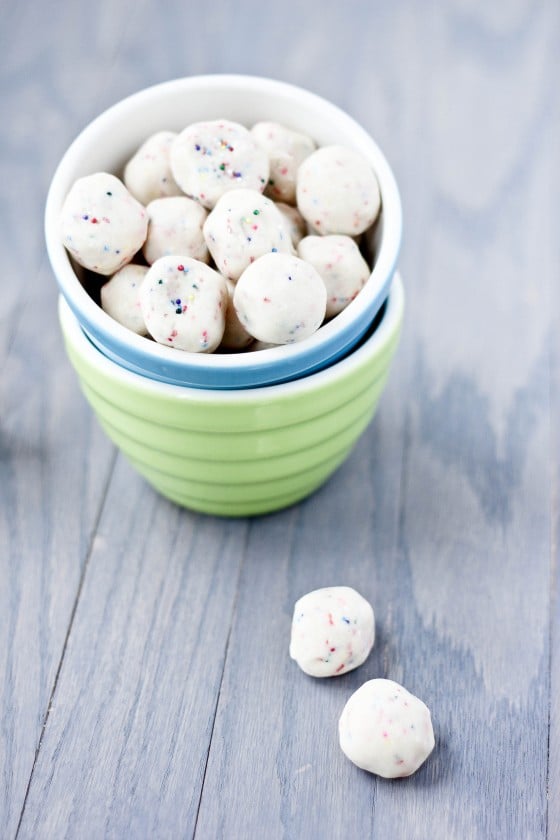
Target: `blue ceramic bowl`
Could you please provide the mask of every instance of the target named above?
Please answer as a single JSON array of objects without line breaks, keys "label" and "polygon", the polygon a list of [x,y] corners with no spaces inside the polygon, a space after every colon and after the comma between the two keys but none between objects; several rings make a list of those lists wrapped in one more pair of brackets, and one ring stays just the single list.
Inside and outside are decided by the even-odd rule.
[{"label": "blue ceramic bowl", "polygon": [[[402,213],[396,181],[384,156],[367,132],[339,108],[310,92],[280,82],[254,77],[219,75],[180,79],[150,87],[116,104],[90,123],[67,150],[53,177],[46,204],[45,225],[48,254],[62,294],[89,338],[106,356],[127,369],[159,381],[198,388],[233,389],[257,387],[293,380],[330,365],[346,354],[362,338],[387,297],[396,265],[401,241]],[[241,353],[191,354],[167,347],[132,333],[105,313],[86,289],[85,273],[72,262],[61,241],[59,226],[60,211],[67,192],[78,177],[98,171],[121,172],[126,161],[147,136],[161,129],[180,130],[192,122],[220,117],[234,120],[249,126],[260,120],[275,120],[314,137],[319,145],[340,144],[354,148],[368,158],[381,186],[382,208],[378,222],[365,236],[367,249],[375,256],[372,274],[359,295],[339,314],[310,337],[295,344]]]}]

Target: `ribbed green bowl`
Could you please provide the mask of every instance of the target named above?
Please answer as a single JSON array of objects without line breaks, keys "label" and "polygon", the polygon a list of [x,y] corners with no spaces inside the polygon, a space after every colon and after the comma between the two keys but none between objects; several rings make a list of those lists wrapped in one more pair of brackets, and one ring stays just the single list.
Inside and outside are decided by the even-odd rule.
[{"label": "ribbed green bowl", "polygon": [[180,505],[210,514],[229,516],[244,516],[264,513],[291,505],[316,490],[344,461],[375,412],[399,338],[405,297],[399,275],[395,275],[383,318],[374,332],[351,354],[329,368],[297,381],[248,390],[214,391],[163,384],[126,370],[103,355],[87,338],[62,297],[59,303],[59,315],[68,355],[78,375],[84,393],[109,437],[135,467],[159,492]]}]

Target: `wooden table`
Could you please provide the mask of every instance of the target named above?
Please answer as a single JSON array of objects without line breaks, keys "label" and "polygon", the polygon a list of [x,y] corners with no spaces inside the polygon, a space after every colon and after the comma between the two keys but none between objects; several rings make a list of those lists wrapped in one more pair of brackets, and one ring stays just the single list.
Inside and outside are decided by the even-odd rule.
[{"label": "wooden table", "polygon": [[[560,838],[560,606],[555,586],[558,551],[559,366],[559,4],[552,0],[359,3],[169,2],[0,0],[1,85],[0,510],[0,837],[5,838],[302,838],[416,838],[420,840]],[[345,108],[371,131],[391,160],[402,190],[406,229],[400,265],[408,294],[403,340],[378,415],[345,465],[314,497],[284,512],[252,520],[229,521],[191,514],[157,497],[105,440],[81,394],[62,347],[56,316],[57,289],[44,252],[42,214],[49,179],[67,144],[96,113],[132,91],[167,78],[209,72],[243,72],[276,77],[308,87]],[[350,692],[376,675],[394,678],[422,697],[432,709],[438,747],[416,776],[396,783],[381,780],[355,769],[338,750],[335,722]],[[287,656],[291,612],[295,598],[314,587],[341,582],[370,596],[376,610],[378,641],[366,665],[343,678],[326,682],[307,679]]]}]

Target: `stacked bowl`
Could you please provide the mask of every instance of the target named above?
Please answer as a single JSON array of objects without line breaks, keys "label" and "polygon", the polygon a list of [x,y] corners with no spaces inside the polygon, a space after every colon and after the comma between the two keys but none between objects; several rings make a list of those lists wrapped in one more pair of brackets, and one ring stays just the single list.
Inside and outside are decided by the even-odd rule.
[{"label": "stacked bowl", "polygon": [[[405,298],[396,267],[401,235],[401,210],[397,186],[386,160],[374,141],[358,124],[332,104],[304,90],[272,80],[239,76],[205,76],[181,79],[151,87],[118,103],[92,122],[69,147],[53,178],[46,206],[46,235],[49,257],[61,291],[59,315],[67,352],[85,395],[108,435],[143,476],[161,493],[184,507],[217,515],[238,516],[261,514],[293,504],[318,488],[345,459],[374,414],[398,342]],[[380,185],[382,210],[366,244],[374,269],[364,288],[347,307],[312,336],[294,344],[241,353],[192,354],[157,344],[128,330],[108,316],[89,293],[84,273],[71,259],[61,243],[59,218],[64,198],[77,178],[100,170],[120,174],[126,161],[149,135],[164,128],[179,131],[191,122],[221,117],[249,125],[262,120],[277,121],[314,137],[319,145],[338,144],[354,148],[369,160]]]}]

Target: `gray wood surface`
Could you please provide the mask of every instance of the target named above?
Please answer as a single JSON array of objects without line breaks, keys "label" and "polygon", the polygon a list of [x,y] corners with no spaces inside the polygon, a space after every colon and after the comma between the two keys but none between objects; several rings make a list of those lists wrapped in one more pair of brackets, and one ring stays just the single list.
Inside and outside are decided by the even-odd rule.
[{"label": "gray wood surface", "polygon": [[[455,840],[560,838],[560,599],[558,593],[560,454],[558,159],[560,120],[558,91],[560,6],[553,0],[338,3],[160,3],[100,0],[96,4],[0,0],[0,263],[0,838],[50,838],[399,838]],[[345,108],[373,133],[394,166],[404,199],[405,235],[401,265],[408,297],[403,340],[378,415],[340,471],[313,497],[288,511],[252,520],[230,521],[188,513],[157,497],[115,452],[95,423],[65,358],[56,320],[56,286],[43,251],[42,212],[50,175],[68,143],[93,115],[123,96],[156,81],[201,72],[245,72],[285,79],[315,90]],[[388,782],[356,770],[336,745],[336,720],[351,691],[374,675],[398,679],[431,706],[438,747],[424,767],[408,781]],[[362,668],[335,681],[316,681],[302,675],[286,654],[294,599],[313,587],[339,583],[353,585],[371,599],[377,614],[377,646]]]}]

